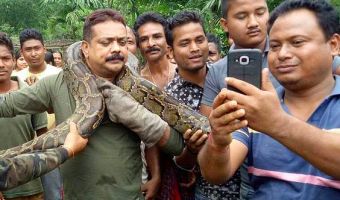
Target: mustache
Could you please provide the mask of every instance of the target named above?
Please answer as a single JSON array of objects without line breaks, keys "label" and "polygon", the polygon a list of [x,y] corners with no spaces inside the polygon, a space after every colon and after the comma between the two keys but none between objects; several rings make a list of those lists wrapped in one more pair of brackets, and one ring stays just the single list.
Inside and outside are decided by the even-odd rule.
[{"label": "mustache", "polygon": [[124,57],[122,55],[118,54],[114,54],[112,55],[108,57],[107,57],[105,61],[108,62],[114,60],[119,60],[124,61]]},{"label": "mustache", "polygon": [[152,47],[148,49],[144,52],[148,53],[154,51],[160,51],[160,48],[154,47]]}]

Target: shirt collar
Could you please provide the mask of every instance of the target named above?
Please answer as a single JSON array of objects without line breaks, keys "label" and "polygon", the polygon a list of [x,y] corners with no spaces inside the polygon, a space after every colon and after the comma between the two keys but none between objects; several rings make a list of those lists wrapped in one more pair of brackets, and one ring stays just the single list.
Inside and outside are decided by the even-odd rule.
[{"label": "shirt collar", "polygon": [[[179,75],[178,70],[178,66],[175,70],[176,72],[174,76],[174,80],[177,79],[178,81],[179,82],[183,84],[188,84],[197,86],[201,88],[202,87],[194,83],[188,81],[184,79]],[[208,65],[209,65],[207,62],[206,67],[206,73],[208,73],[209,69]]]},{"label": "shirt collar", "polygon": [[[335,87],[333,89],[331,93],[327,98],[329,98],[335,96],[340,95],[340,76],[336,75],[334,76],[335,78]],[[284,91],[285,91],[283,87],[281,86],[280,86],[277,88],[277,92],[278,96],[282,102],[283,99],[284,93]]]}]

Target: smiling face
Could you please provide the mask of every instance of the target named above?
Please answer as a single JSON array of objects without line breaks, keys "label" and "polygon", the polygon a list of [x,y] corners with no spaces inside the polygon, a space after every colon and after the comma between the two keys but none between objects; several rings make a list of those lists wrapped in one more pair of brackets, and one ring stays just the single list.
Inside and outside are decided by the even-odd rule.
[{"label": "smiling face", "polygon": [[172,31],[173,37],[173,41],[172,54],[179,68],[189,71],[198,71],[203,68],[206,64],[208,56],[208,44],[207,39],[201,24],[197,23],[189,22],[191,23],[186,24],[176,27]]},{"label": "smiling face", "polygon": [[139,39],[139,47],[141,52],[145,59],[149,62],[151,62],[159,60],[165,56],[166,56],[167,52],[167,44],[163,26],[160,23],[148,22],[139,27],[138,31]]},{"label": "smiling face", "polygon": [[4,45],[0,45],[0,83],[10,80],[10,78],[12,71],[14,67],[15,61],[14,63],[14,58],[9,49]]},{"label": "smiling face", "polygon": [[127,45],[127,33],[125,25],[120,22],[110,20],[94,25],[91,29],[91,33],[92,37],[89,43],[84,41],[82,45],[82,50],[89,65],[92,71],[97,75],[101,77],[109,79],[113,79],[121,70],[127,60],[128,52]]},{"label": "smiling face", "polygon": [[270,40],[270,50],[268,56],[269,69],[282,85],[289,89],[302,89],[311,87],[332,76],[332,55],[336,54],[337,40],[333,37],[327,41],[314,13],[305,9],[297,9],[277,18],[272,27],[269,34]]},{"label": "smiling face", "polygon": [[269,14],[266,2],[265,0],[233,0],[229,2],[229,6],[227,14],[226,19],[221,19],[221,24],[225,32],[229,32],[230,37],[231,37],[237,46],[244,48],[257,48],[265,43],[267,32],[267,22],[269,18]]}]

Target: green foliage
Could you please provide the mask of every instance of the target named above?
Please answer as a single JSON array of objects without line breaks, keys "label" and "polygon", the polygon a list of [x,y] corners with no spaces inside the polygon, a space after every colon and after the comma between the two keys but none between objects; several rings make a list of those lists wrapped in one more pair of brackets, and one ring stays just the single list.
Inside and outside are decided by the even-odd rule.
[{"label": "green foliage", "polygon": [[[4,8],[0,14],[0,31],[6,32],[15,37],[25,28],[35,28],[41,31],[47,40],[56,39],[72,39],[77,40],[81,39],[83,22],[85,17],[93,11],[99,8],[112,8],[120,11],[125,16],[128,25],[133,26],[135,20],[140,14],[149,11],[159,12],[168,18],[183,10],[195,10],[199,12],[204,19],[207,32],[215,33],[220,38],[222,42],[226,41],[225,33],[220,27],[219,22],[221,10],[221,0],[174,0],[170,1],[162,0],[0,0],[0,7]],[[284,0],[267,0],[270,11]],[[336,6],[340,12],[340,0],[329,0]],[[223,43],[223,48],[225,51],[229,48],[226,43]]]}]

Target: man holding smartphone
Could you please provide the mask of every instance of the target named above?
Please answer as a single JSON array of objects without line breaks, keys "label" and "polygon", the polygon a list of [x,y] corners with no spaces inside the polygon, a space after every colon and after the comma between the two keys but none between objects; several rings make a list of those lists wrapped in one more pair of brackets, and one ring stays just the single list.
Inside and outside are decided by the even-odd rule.
[{"label": "man holding smartphone", "polygon": [[333,56],[337,55],[340,47],[339,16],[335,8],[324,0],[292,0],[285,1],[273,11],[269,24],[270,49],[268,55],[269,68],[283,87],[279,87],[276,92],[268,76],[268,70],[263,70],[262,90],[240,80],[232,78],[227,79],[228,84],[240,90],[243,94],[224,89],[218,95],[213,104],[213,110],[209,118],[212,130],[208,141],[202,149],[199,155],[199,162],[203,176],[214,183],[218,183],[228,179],[247,157],[249,162],[248,172],[251,177],[251,184],[255,189],[253,199],[337,199],[340,194],[340,160],[338,156],[340,152],[340,120],[340,114],[339,110],[340,102],[340,78],[332,74],[332,68]]},{"label": "man holding smartphone", "polygon": [[[222,17],[220,23],[225,32],[232,38],[234,42],[230,49],[230,50],[237,49],[259,49],[262,53],[262,67],[267,68],[267,56],[269,49],[269,42],[267,36],[267,23],[269,16],[269,11],[267,5],[266,0],[222,0]],[[228,66],[228,56],[227,56],[212,65],[207,75],[204,87],[204,91],[201,103],[200,111],[204,114],[208,116],[212,109],[213,100],[226,85],[224,80],[227,76]],[[245,164],[241,169],[241,199],[247,199],[252,195],[252,190],[248,184],[249,180],[247,170],[246,161]],[[275,79],[273,78],[274,85],[279,85]]]}]

